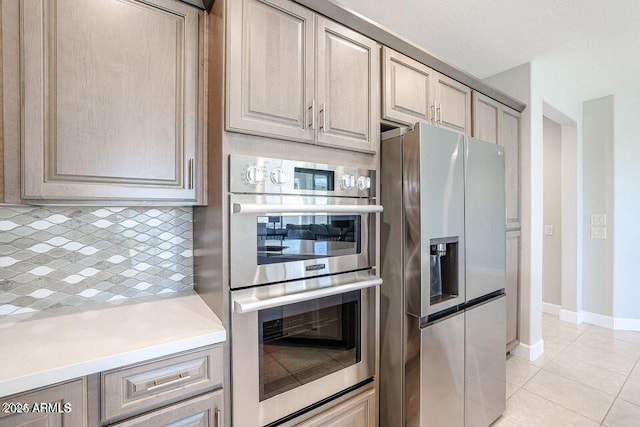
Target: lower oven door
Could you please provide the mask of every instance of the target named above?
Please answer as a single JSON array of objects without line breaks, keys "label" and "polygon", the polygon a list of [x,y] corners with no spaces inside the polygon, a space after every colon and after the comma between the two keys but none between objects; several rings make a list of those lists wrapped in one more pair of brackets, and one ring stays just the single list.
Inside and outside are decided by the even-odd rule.
[{"label": "lower oven door", "polygon": [[265,426],[369,380],[374,376],[375,319],[376,289],[383,282],[377,276],[359,272],[289,283],[232,291],[232,358],[233,426]]},{"label": "lower oven door", "polygon": [[383,209],[371,199],[335,197],[259,195],[233,195],[231,197],[230,230],[230,287],[237,288],[300,279],[372,268],[375,262],[375,244],[374,233],[377,213]]}]

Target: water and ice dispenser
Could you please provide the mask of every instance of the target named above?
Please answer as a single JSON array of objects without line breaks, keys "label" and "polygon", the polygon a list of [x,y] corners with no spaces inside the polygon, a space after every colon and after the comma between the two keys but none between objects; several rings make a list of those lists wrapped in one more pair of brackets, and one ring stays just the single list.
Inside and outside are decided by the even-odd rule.
[{"label": "water and ice dispenser", "polygon": [[433,306],[451,299],[457,298],[460,294],[460,287],[458,269],[458,249],[459,251],[458,236],[454,237],[430,239],[430,305]]}]

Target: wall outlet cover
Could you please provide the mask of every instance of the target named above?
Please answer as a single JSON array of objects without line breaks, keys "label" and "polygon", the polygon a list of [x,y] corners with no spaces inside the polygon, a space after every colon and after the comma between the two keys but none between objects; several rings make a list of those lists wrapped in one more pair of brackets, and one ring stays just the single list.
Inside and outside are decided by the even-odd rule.
[{"label": "wall outlet cover", "polygon": [[596,239],[606,239],[606,227],[591,227],[591,238]]},{"label": "wall outlet cover", "polygon": [[591,225],[600,225],[602,226],[607,225],[607,215],[605,214],[592,214],[591,217]]}]

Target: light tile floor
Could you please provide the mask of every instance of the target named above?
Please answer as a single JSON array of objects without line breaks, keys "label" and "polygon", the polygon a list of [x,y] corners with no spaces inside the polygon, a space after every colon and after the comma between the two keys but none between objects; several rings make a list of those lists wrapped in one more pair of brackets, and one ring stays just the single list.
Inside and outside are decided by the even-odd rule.
[{"label": "light tile floor", "polygon": [[542,324],[545,352],[542,357],[532,362],[513,356],[507,357],[507,411],[494,425],[501,427],[527,427],[602,426],[613,427],[640,426],[640,332],[615,331],[585,324],[577,325],[561,321],[555,316],[543,314]]}]

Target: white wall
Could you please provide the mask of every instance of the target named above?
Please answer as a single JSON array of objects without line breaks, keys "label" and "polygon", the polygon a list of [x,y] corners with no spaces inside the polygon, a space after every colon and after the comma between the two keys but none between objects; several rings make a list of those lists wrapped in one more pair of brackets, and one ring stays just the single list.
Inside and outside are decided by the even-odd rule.
[{"label": "white wall", "polygon": [[521,186],[522,206],[521,306],[519,336],[523,347],[517,352],[534,360],[541,355],[544,347],[541,331],[543,241],[543,114],[562,124],[562,195],[563,203],[562,222],[563,260],[562,283],[562,308],[568,314],[582,312],[582,255],[578,249],[582,247],[582,104],[576,96],[550,76],[537,63],[528,63],[489,77],[485,81],[506,93],[526,103],[527,107],[522,114]]},{"label": "white wall", "polygon": [[[613,290],[614,208],[613,159],[614,131],[614,96],[609,96],[588,101],[583,104],[584,127],[583,148],[584,185],[583,214],[583,307],[586,312],[607,316],[613,316]],[[592,239],[590,233],[590,216],[595,213],[607,215],[607,240]]]},{"label": "white wall", "polygon": [[[613,313],[616,318],[631,318],[640,319],[640,156],[640,134],[638,130],[638,124],[640,120],[640,96],[614,94],[614,178],[614,197],[615,203],[613,224],[615,228],[614,241],[614,290]],[[635,326],[640,326],[639,320]]]},{"label": "white wall", "polygon": [[552,226],[552,235],[543,234],[543,302],[561,306],[562,248],[562,204],[561,183],[562,179],[561,168],[561,125],[544,116],[543,125],[543,140],[544,174],[543,179],[544,195],[543,222],[545,227]]}]

